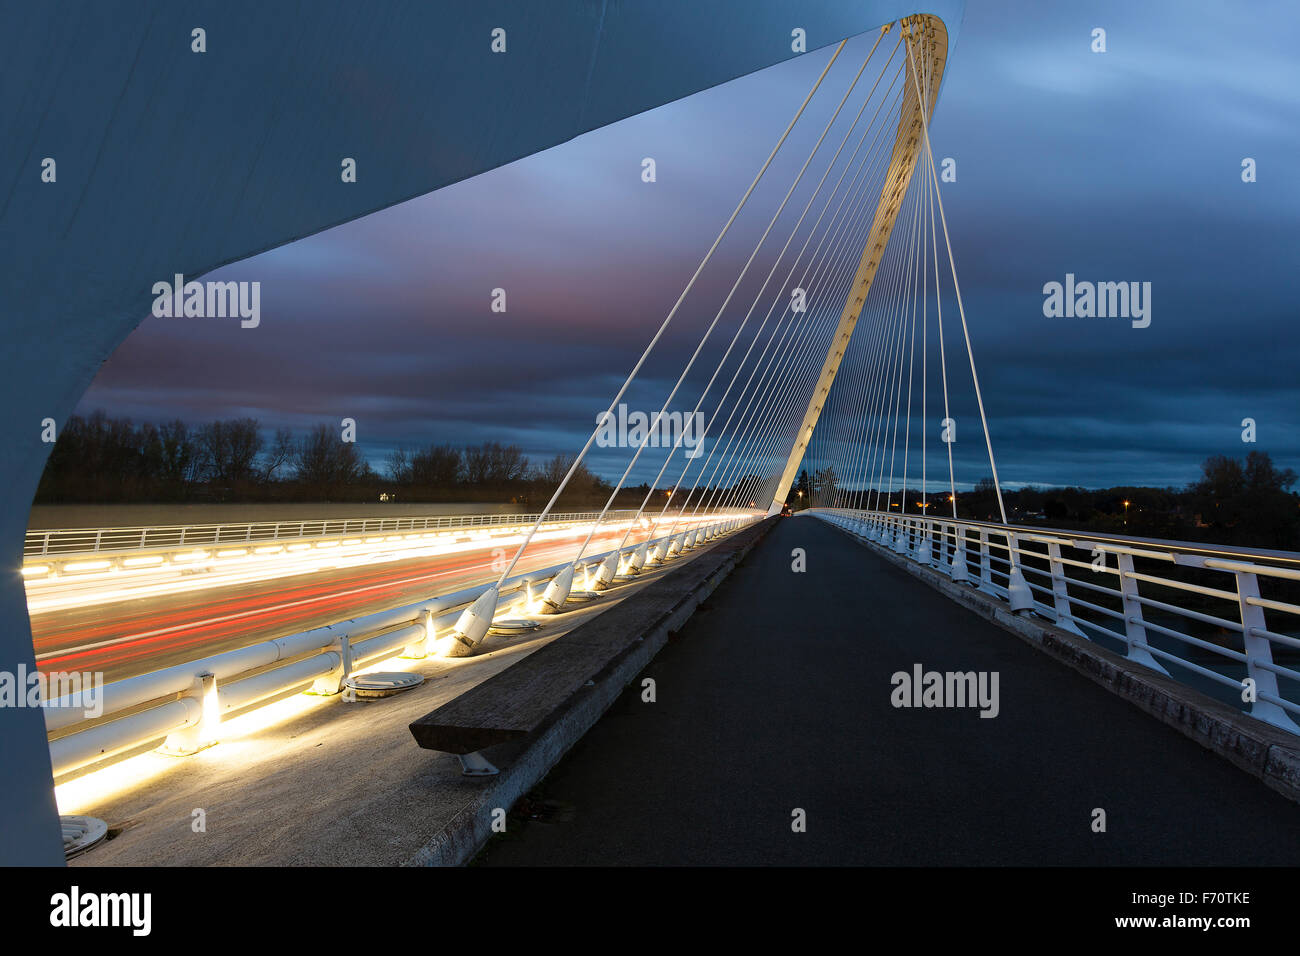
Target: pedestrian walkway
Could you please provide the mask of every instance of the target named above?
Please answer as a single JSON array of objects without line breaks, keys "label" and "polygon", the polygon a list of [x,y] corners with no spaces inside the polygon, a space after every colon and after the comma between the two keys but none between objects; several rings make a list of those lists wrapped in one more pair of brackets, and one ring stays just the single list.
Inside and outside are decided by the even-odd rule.
[{"label": "pedestrian walkway", "polygon": [[[1138,709],[950,600],[824,522],[806,516],[782,519],[641,676],[654,679],[655,702],[643,702],[638,680],[548,777],[528,805],[536,820],[511,815],[508,832],[488,845],[477,862],[487,865],[571,864],[1148,865],[1294,865],[1300,858],[1300,808]],[[997,716],[981,717],[979,707],[896,707],[895,673],[912,674],[918,664],[923,672],[983,672],[989,697],[997,674]],[[797,547],[806,552],[806,572],[791,570]],[[1095,832],[1098,809],[1105,813],[1105,832]],[[800,810],[807,829],[795,832]]]}]

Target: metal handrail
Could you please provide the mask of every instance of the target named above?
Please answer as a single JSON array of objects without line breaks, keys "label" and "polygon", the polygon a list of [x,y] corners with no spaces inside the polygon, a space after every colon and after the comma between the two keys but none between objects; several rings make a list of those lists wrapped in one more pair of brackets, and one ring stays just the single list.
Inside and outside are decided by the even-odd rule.
[{"label": "metal handrail", "polygon": [[[1281,631],[1300,630],[1300,604],[1260,596],[1260,583],[1300,581],[1300,553],[1039,528],[943,517],[836,508],[808,511],[876,546],[884,547],[1008,603],[1014,612],[1032,612],[1089,641],[1105,636],[1124,643],[1128,659],[1185,682],[1180,669],[1242,693],[1236,702],[1248,715],[1299,735],[1300,691],[1293,683],[1284,694],[1277,677],[1300,683],[1300,670],[1275,662],[1275,649],[1293,658],[1300,640]],[[1172,568],[1203,572],[1224,588],[1170,576]],[[1222,631],[1215,641],[1184,632],[1189,621]],[[1204,603],[1214,602],[1218,614],[1186,606],[1193,594]],[[1200,662],[1179,654],[1180,649],[1201,651]],[[1283,623],[1269,628],[1266,612],[1280,617]],[[1219,662],[1220,671],[1206,666],[1206,656]],[[1089,559],[1074,559],[1069,551],[1088,553]],[[1106,583],[1081,578],[1090,571]],[[1073,592],[1082,589],[1095,599],[1087,600]],[[1165,589],[1159,599],[1151,595],[1152,588]],[[1242,680],[1224,670],[1244,672]],[[1164,640],[1152,645],[1153,633]],[[1138,570],[1134,561],[1149,562]]]},{"label": "metal handrail", "polygon": [[[170,525],[105,528],[35,529],[26,531],[23,558],[55,555],[88,554],[194,546],[318,538],[361,534],[519,526],[536,522],[538,514],[443,515],[367,518],[307,519],[292,521]],[[596,520],[600,512],[550,513],[543,519],[546,525]],[[607,516],[616,519],[627,511],[613,511]]]}]

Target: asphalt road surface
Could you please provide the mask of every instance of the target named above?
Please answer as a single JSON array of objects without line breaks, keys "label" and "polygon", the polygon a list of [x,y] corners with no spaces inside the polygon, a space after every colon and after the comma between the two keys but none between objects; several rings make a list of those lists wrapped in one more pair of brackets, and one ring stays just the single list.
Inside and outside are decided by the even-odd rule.
[{"label": "asphalt road surface", "polygon": [[[656,702],[644,703],[639,680],[509,818],[507,833],[490,842],[477,861],[481,865],[756,864],[955,865],[1293,865],[1300,861],[1300,808],[1220,758],[1006,632],[972,614],[818,519],[783,518],[641,676],[655,679]],[[891,705],[894,672],[911,672],[916,663],[928,670],[998,672],[998,716],[983,719],[975,708],[904,708]],[[806,549],[807,572],[792,572],[793,548]],[[1093,832],[1096,809],[1105,811],[1105,832]],[[795,810],[805,812],[806,832],[794,832]]]}]

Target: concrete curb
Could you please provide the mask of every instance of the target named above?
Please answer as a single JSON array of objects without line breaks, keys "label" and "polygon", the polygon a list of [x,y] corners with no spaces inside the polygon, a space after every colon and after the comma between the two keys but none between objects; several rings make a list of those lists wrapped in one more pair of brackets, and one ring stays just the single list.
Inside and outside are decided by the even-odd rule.
[{"label": "concrete curb", "polygon": [[967,584],[955,584],[946,575],[897,554],[836,525],[830,525],[953,600],[1008,631],[1205,747],[1292,801],[1300,802],[1300,743],[1293,736],[1235,710],[1202,693],[1130,661],[1038,617],[1013,614],[1007,605]]},{"label": "concrete curb", "polygon": [[[590,684],[543,727],[521,742],[498,745],[483,752],[501,770],[497,776],[485,778],[481,792],[404,865],[409,866],[454,866],[468,863],[492,835],[493,810],[507,810],[534,787],[601,717],[666,644],[671,633],[677,631],[779,519],[770,518],[715,544],[711,550],[697,557],[682,570],[695,570],[700,579],[641,634],[632,636],[629,646],[592,678]],[[650,599],[666,583],[658,580],[627,600]],[[600,625],[600,616],[577,627],[572,633]],[[528,667],[528,657],[512,666]]]}]

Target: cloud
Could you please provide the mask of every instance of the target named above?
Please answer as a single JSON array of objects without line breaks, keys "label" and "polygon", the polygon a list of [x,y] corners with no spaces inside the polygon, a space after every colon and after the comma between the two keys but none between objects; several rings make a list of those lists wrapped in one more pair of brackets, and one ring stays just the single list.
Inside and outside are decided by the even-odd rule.
[{"label": "cloud", "polygon": [[[1262,447],[1289,466],[1300,467],[1294,224],[1300,202],[1288,169],[1300,151],[1300,72],[1290,44],[1298,14],[1279,2],[1247,18],[1219,2],[1161,7],[1113,2],[1080,11],[990,2],[970,5],[947,77],[932,136],[936,158],[955,157],[959,177],[942,194],[994,445],[1004,481],[1062,485],[1179,484],[1194,479],[1206,454],[1242,454],[1239,421],[1255,417]],[[533,157],[221,270],[215,277],[262,281],[262,326],[252,331],[218,320],[147,319],[105,366],[81,405],[152,420],[252,414],[270,428],[356,417],[361,445],[376,463],[394,445],[432,442],[514,441],[536,458],[577,450],[669,311],[823,63],[825,50],[598,130]],[[635,409],[658,410],[874,38],[853,40],[696,285],[625,400]],[[1153,283],[1153,325],[1139,331],[1123,321],[1046,319],[1041,286],[1068,273],[1087,279]],[[673,408],[689,411],[771,265],[853,110],[843,115],[722,319]],[[956,462],[970,481],[988,472],[958,325],[947,325],[953,413],[962,424]],[[848,399],[822,421],[823,448],[854,438],[861,423]],[[607,476],[620,473],[627,456],[605,449],[592,461]],[[1088,52],[1091,27],[1107,28],[1109,53]],[[858,252],[849,248],[832,264],[835,277],[850,273]],[[647,453],[632,479],[652,478],[662,460]],[[1241,183],[1240,160],[1257,159],[1259,182]],[[645,156],[656,160],[657,183],[640,179]],[[504,315],[489,308],[496,287],[508,292]],[[948,297],[944,322],[956,322],[955,302]]]}]

